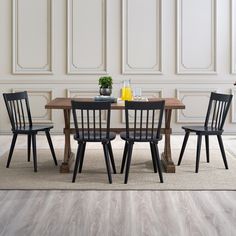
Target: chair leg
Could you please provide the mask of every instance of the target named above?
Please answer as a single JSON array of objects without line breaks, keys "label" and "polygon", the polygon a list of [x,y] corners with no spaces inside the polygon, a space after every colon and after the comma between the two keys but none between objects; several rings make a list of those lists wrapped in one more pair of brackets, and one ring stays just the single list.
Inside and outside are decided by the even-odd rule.
[{"label": "chair leg", "polygon": [[85,152],[86,146],[86,142],[84,143],[82,149],[83,147],[82,152],[81,159],[79,165],[79,173],[83,172],[82,171],[83,164]]},{"label": "chair leg", "polygon": [[224,163],[226,169],[228,169],[228,166],[225,152],[223,143],[221,135],[217,135],[218,141],[220,148],[222,156]]},{"label": "chair leg", "polygon": [[51,153],[53,157],[54,162],[57,167],[57,164],[58,166],[57,161],[54,149],[50,134],[50,132],[48,131],[44,132],[46,133],[46,136],[50,147]]},{"label": "chair leg", "polygon": [[34,168],[34,172],[37,172],[37,158],[36,143],[36,134],[32,134],[32,140],[33,154],[33,158]]},{"label": "chair leg", "polygon": [[126,170],[124,184],[127,184],[128,180],[130,166],[132,153],[133,148],[133,144],[134,143],[130,142],[128,144],[128,153],[126,166]]},{"label": "chair leg", "polygon": [[27,135],[28,139],[27,145],[28,147],[28,151],[27,149],[28,153],[28,162],[30,162],[31,148],[31,135],[29,134]]},{"label": "chair leg", "polygon": [[178,163],[178,167],[181,163],[182,159],[186,146],[190,133],[191,132],[186,132],[185,135],[182,146],[179,158]]},{"label": "chair leg", "polygon": [[105,160],[107,171],[109,183],[111,184],[112,182],[111,170],[109,156],[108,146],[107,146],[108,144],[106,143],[101,144],[103,145],[104,154]]},{"label": "chair leg", "polygon": [[72,181],[74,184],[77,175],[78,169],[78,167],[82,153],[83,144],[79,144],[77,150],[76,158],[75,163],[74,170],[73,174]]},{"label": "chair leg", "polygon": [[198,135],[197,141],[197,145],[196,160],[196,167],[195,172],[198,173],[199,168],[200,154],[201,149],[202,135]]},{"label": "chair leg", "polygon": [[155,144],[157,143],[153,144],[155,156],[156,157],[156,161],[159,175],[160,182],[163,183],[163,178],[160,159],[159,152],[159,150],[157,144]]},{"label": "chair leg", "polygon": [[124,169],[127,157],[128,147],[128,142],[126,141],[123,154],[122,162],[121,169],[120,173],[123,174]]},{"label": "chair leg", "polygon": [[150,142],[150,146],[152,159],[153,163],[154,173],[157,173],[157,166],[156,159],[153,148],[154,148],[153,145],[154,144]]},{"label": "chair leg", "polygon": [[17,138],[17,134],[13,134],[12,142],[11,145],[8,157],[8,159],[7,163],[6,168],[10,168],[9,167],[13,153],[15,145]]},{"label": "chair leg", "polygon": [[114,157],[112,149],[111,142],[109,142],[108,145],[109,154],[111,162],[112,167],[113,169],[113,173],[116,174],[116,168],[115,164]]},{"label": "chair leg", "polygon": [[211,162],[210,161],[209,150],[209,136],[207,135],[205,135],[205,139],[206,153],[207,163]]}]

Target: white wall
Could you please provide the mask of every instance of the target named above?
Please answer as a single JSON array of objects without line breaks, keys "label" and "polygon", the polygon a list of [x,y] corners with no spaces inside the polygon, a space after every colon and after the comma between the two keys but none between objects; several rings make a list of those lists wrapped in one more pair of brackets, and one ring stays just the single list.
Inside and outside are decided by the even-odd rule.
[{"label": "white wall", "polygon": [[[33,116],[36,122],[54,123],[54,131],[58,133],[62,131],[63,121],[62,111],[45,111],[44,106],[47,102],[56,97],[94,96],[98,91],[97,79],[104,74],[110,74],[114,80],[113,94],[117,96],[123,79],[131,79],[133,86],[142,87],[145,95],[150,96],[155,95],[161,97],[179,97],[186,105],[186,109],[173,114],[174,132],[182,132],[180,126],[186,123],[198,123],[204,120],[205,113],[210,91],[219,91],[236,95],[236,90],[233,86],[236,72],[236,25],[236,0],[122,0],[101,0],[0,0],[0,92],[7,92],[23,90],[29,91],[31,105]],[[9,123],[2,97],[0,103],[0,133],[9,133]],[[236,133],[236,113],[236,103],[234,98],[232,109],[227,121],[226,132]],[[113,125],[123,125],[121,112],[113,115]]]}]

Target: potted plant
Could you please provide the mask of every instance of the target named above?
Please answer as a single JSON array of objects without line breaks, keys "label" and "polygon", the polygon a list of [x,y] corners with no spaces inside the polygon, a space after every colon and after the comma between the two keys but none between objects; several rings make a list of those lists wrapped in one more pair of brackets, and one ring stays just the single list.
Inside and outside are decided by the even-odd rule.
[{"label": "potted plant", "polygon": [[106,96],[110,96],[112,92],[112,83],[113,85],[112,77],[108,76],[103,76],[105,77],[100,77],[99,79],[100,91],[100,95]]}]

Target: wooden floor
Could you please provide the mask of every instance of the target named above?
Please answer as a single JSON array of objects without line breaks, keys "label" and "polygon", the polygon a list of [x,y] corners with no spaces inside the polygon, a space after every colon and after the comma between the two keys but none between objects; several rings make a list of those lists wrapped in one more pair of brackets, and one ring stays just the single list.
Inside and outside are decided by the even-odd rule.
[{"label": "wooden floor", "polygon": [[55,235],[59,236],[64,235],[75,235],[88,236],[93,235],[110,236],[117,235],[121,236],[156,235],[189,235],[208,235],[212,236],[219,235],[236,235],[236,192],[230,191],[225,192],[205,191],[200,192],[198,191],[0,191],[0,235],[37,236]]},{"label": "wooden floor", "polygon": [[[141,235],[150,236],[166,235],[177,236],[185,235],[190,236],[206,235],[213,236],[219,235],[226,236],[236,236],[236,191],[229,191],[225,192],[219,191],[159,191],[0,191],[0,236],[4,235],[15,236],[45,236],[49,235],[58,236],[91,236],[95,235],[102,236],[137,236]],[[10,148],[11,136],[0,136],[0,141],[1,145],[0,156]],[[235,144],[235,137],[225,136],[225,145],[228,151],[234,154],[236,153]],[[172,136],[172,148],[180,148],[183,136]],[[49,148],[45,137],[38,136],[38,148]],[[63,136],[53,136],[53,141],[56,146],[63,146],[64,139]],[[26,139],[20,138],[17,144],[17,149],[26,147]],[[188,148],[196,148],[196,141],[193,136],[189,144]],[[213,140],[209,145],[218,147],[216,141]],[[117,144],[123,149],[123,142]]]}]

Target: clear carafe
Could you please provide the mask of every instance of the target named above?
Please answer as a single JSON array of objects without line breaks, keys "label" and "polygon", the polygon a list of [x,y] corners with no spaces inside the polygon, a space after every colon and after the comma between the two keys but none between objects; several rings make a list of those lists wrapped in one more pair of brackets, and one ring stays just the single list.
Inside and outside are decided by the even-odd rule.
[{"label": "clear carafe", "polygon": [[124,80],[123,83],[121,98],[123,101],[128,100],[126,101],[130,101],[132,100],[132,96],[131,81],[129,80]]}]

